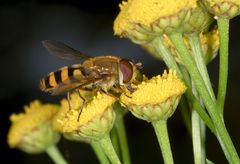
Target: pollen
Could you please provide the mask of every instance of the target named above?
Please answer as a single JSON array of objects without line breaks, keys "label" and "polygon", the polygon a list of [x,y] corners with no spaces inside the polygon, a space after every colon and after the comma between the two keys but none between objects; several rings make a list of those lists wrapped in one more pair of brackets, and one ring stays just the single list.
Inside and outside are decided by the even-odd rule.
[{"label": "pollen", "polygon": [[72,132],[78,130],[81,126],[86,124],[96,117],[103,115],[104,112],[110,107],[111,107],[116,100],[117,99],[109,95],[101,93],[102,92],[97,92],[97,93],[92,99],[92,100],[86,103],[83,108],[80,117],[79,121],[78,119],[79,113],[83,102],[80,97],[76,94],[72,94],[71,97],[71,101],[70,101],[72,109],[68,112],[68,103],[66,99],[62,100],[61,104],[60,115],[59,113],[57,118],[56,116],[55,127],[56,129],[65,133],[70,132]]},{"label": "pollen", "polygon": [[58,105],[48,104],[42,104],[40,101],[36,100],[32,102],[31,102],[29,106],[25,106],[24,108],[25,112],[24,113],[16,114],[12,114],[10,117],[12,124],[8,134],[8,142],[10,147],[16,147],[21,141],[24,136],[30,133],[40,125],[47,122],[47,121],[51,120],[56,113],[59,107]]},{"label": "pollen", "polygon": [[186,87],[182,81],[177,77],[176,72],[171,70],[167,73],[166,69],[162,76],[157,76],[152,78],[152,79],[145,81],[138,85],[136,91],[131,94],[127,96],[127,95],[123,94],[120,99],[124,104],[129,105],[129,104],[142,106],[150,104],[158,104],[164,102],[171,97],[182,95],[185,91]]},{"label": "pollen", "polygon": [[164,1],[156,0],[128,0],[127,2],[123,1],[120,5],[121,10],[119,14],[114,23],[114,28],[115,34],[119,35],[123,33],[123,31],[128,31],[131,27],[132,29],[131,23],[140,24],[143,26],[150,27],[152,23],[158,20],[158,19],[167,17],[178,14],[181,11],[186,9],[195,8],[196,6],[196,0],[183,0],[179,1],[173,0]]}]

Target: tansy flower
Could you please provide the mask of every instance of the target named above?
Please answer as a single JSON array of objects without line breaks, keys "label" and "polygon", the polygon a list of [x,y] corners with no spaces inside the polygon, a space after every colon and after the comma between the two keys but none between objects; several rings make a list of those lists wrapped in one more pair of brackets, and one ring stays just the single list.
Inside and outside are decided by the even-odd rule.
[{"label": "tansy flower", "polygon": [[156,0],[129,0],[127,1],[123,1],[120,7],[121,10],[114,22],[114,34],[119,35],[123,37],[128,37],[134,42],[141,43],[145,43],[150,41],[156,34],[165,32],[167,33],[177,29],[183,23],[188,20],[192,9],[196,7],[196,0],[183,0],[179,1],[173,0],[164,1]]},{"label": "tansy flower", "polygon": [[126,94],[122,94],[120,98],[120,102],[130,110],[132,114],[139,118],[147,121],[152,122],[160,120],[167,120],[174,112],[177,106],[181,96],[185,91],[186,87],[182,81],[178,78],[175,71],[170,70],[168,74],[165,70],[162,76],[157,76],[145,81],[138,85],[135,92]]},{"label": "tansy flower", "polygon": [[[116,100],[116,98],[101,92],[90,92],[90,94],[84,95],[82,90],[75,90],[77,91],[71,94],[70,99],[71,110],[69,110],[69,103],[65,98],[61,102],[61,107],[57,115],[54,120],[54,128],[63,133],[66,139],[77,141],[83,141],[91,144],[94,150],[96,146],[100,146],[102,151],[97,153],[99,159],[101,160],[106,155],[111,163],[120,163],[119,159],[112,145],[109,135],[111,129],[112,129],[115,119],[115,113],[113,110],[113,106]],[[77,92],[81,92],[80,93],[84,98],[88,97],[85,103],[83,105],[83,100]],[[82,108],[81,114],[79,113],[81,108]],[[104,153],[105,155],[101,154]],[[108,161],[107,159],[104,160]]]},{"label": "tansy flower", "polygon": [[43,152],[49,147],[50,147],[55,144],[59,141],[60,137],[59,133],[52,129],[51,122],[53,117],[56,113],[59,107],[58,105],[48,104],[43,104],[37,100],[31,102],[29,106],[25,106],[24,108],[25,112],[24,113],[16,114],[12,114],[10,117],[12,124],[8,134],[8,143],[11,148],[18,148],[26,152],[31,153],[39,153]]},{"label": "tansy flower", "polygon": [[215,15],[216,16],[222,17],[230,19],[240,14],[240,0],[203,0],[203,2],[209,11]]},{"label": "tansy flower", "polygon": [[[214,30],[207,32],[201,32],[199,35],[202,48],[203,52],[203,57],[205,61],[206,65],[207,64],[211,61],[217,56],[219,48],[219,34],[217,29],[214,29]],[[167,35],[163,35],[163,42],[165,46],[169,49],[171,53],[174,57],[178,63],[183,64],[175,47],[170,40]],[[156,51],[152,45],[153,44],[147,43],[149,44],[142,44],[141,46],[145,49],[152,55],[158,59],[162,60],[161,59],[161,58]],[[192,52],[191,47],[188,39],[185,35],[183,38],[186,45],[190,52],[191,50]]]},{"label": "tansy flower", "polygon": [[80,108],[82,107],[83,102],[79,95],[76,93],[71,94],[71,98],[70,102],[71,106],[71,110],[69,110],[68,103],[66,99],[61,100],[61,107],[58,114],[55,118],[54,124],[54,128],[63,133],[67,135],[67,137],[76,140],[80,140],[82,139],[87,141],[92,140],[96,141],[102,138],[106,134],[110,131],[113,125],[115,117],[115,113],[112,107],[116,99],[113,97],[106,94],[100,93],[102,92],[97,92],[95,96],[91,100],[84,104],[80,117],[79,117]]}]

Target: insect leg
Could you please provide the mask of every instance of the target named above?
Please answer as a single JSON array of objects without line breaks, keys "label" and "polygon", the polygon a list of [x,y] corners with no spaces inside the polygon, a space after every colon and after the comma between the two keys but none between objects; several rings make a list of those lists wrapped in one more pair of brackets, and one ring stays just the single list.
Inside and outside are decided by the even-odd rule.
[{"label": "insect leg", "polygon": [[108,95],[109,96],[110,96],[116,99],[119,99],[119,97],[118,97],[113,94],[102,89],[100,89],[100,91]]},{"label": "insect leg", "polygon": [[80,117],[81,114],[86,101],[85,99],[81,94],[79,90],[77,90],[77,92],[79,96],[83,101],[83,102],[79,110],[79,113],[77,121],[79,121]]},{"label": "insect leg", "polygon": [[137,88],[133,88],[129,83],[127,86],[126,84],[126,88],[132,93],[137,90]]},{"label": "insect leg", "polygon": [[71,102],[70,104],[71,97],[70,92],[67,92],[67,98],[69,109],[68,111],[72,110],[71,109]]}]

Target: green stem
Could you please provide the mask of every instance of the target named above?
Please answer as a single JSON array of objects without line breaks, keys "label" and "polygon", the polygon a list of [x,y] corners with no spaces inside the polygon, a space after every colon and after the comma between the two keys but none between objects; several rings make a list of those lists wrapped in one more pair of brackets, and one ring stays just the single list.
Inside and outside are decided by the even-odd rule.
[{"label": "green stem", "polygon": [[111,142],[111,140],[109,136],[109,134],[105,135],[100,141],[98,141],[103,151],[106,155],[112,164],[121,164],[121,163],[115,151]]},{"label": "green stem", "polygon": [[168,67],[176,71],[178,75],[179,75],[181,79],[183,79],[182,74],[173,56],[169,51],[164,45],[162,38],[163,37],[156,37],[152,42],[152,44],[158,54],[155,54],[160,56],[161,56],[161,57]]},{"label": "green stem", "polygon": [[213,102],[211,97],[197,68],[194,60],[185,45],[183,41],[182,36],[180,33],[173,33],[169,35],[169,36],[171,40],[175,46],[185,66],[189,72],[191,77],[195,84],[198,92],[203,100],[206,107],[215,126],[216,130],[217,137],[221,145],[226,157],[230,163],[234,164],[239,163],[239,159],[238,155],[229,135],[221,118],[217,110],[217,108],[215,102]]},{"label": "green stem", "polygon": [[101,164],[110,164],[110,162],[108,160],[106,156],[103,152],[101,147],[98,142],[93,142],[90,144],[96,155],[98,159]]},{"label": "green stem", "polygon": [[188,89],[186,93],[185,94],[187,98],[189,105],[190,108],[196,110],[199,115],[203,121],[208,127],[211,131],[212,133],[216,134],[215,128],[212,122],[212,121],[209,116],[206,112],[204,106],[205,105],[200,104],[200,101],[196,98],[200,96],[194,96],[192,91],[191,93],[191,90],[193,90],[192,81],[190,77],[189,78],[189,73],[187,71],[185,67],[181,66],[180,65],[180,69],[183,75],[185,81],[187,81]]},{"label": "green stem", "polygon": [[218,18],[217,20],[220,38],[220,52],[219,75],[219,81],[218,88],[217,105],[218,109],[221,116],[223,119],[224,105],[226,94],[227,85],[228,71],[228,55],[229,37],[229,19],[223,18]]},{"label": "green stem", "polygon": [[65,160],[56,146],[57,145],[55,145],[48,147],[46,150],[46,152],[53,161],[54,163],[59,164],[65,164],[69,163]]},{"label": "green stem", "polygon": [[[205,137],[206,135],[205,126],[199,116],[195,109],[196,108],[193,104],[192,115],[192,127],[193,145],[194,159],[194,163],[197,164],[205,164],[206,155],[205,152]],[[192,89],[193,94],[198,98],[199,102],[202,102],[200,97],[199,96],[198,92],[196,90],[194,83],[192,82],[193,83],[192,86],[193,86]]]},{"label": "green stem", "polygon": [[204,81],[210,95],[213,101],[217,101],[216,100],[212,87],[208,72],[205,61],[204,60],[203,55],[204,57],[200,41],[199,34],[200,33],[195,33],[188,35],[188,36],[193,53],[193,57],[197,65],[199,71]]},{"label": "green stem", "polygon": [[119,146],[120,148],[118,133],[116,127],[114,126],[111,131],[110,133],[110,137],[115,151],[116,151],[116,153],[120,158],[121,153],[120,155],[120,150]]},{"label": "green stem", "polygon": [[[125,127],[124,120],[123,116],[124,117],[123,113],[122,113],[117,116],[117,120],[115,125],[119,139],[120,146],[122,158],[123,164],[129,164],[131,163],[130,160],[129,150],[128,145],[126,132]],[[121,109],[118,110],[123,110],[120,106],[119,108],[121,108]]]},{"label": "green stem", "polygon": [[179,104],[180,111],[185,125],[188,133],[189,133],[189,136],[193,136],[191,134],[191,128],[192,130],[191,124],[191,120],[189,112],[189,107],[186,101],[187,101],[185,97],[186,96],[182,96],[181,100]]},{"label": "green stem", "polygon": [[157,53],[156,55],[157,55],[161,56],[168,67],[169,68],[176,70],[177,73],[180,78],[184,81],[188,88],[188,89],[185,94],[186,95],[188,100],[193,103],[196,107],[196,109],[202,119],[206,124],[210,130],[214,133],[215,133],[215,129],[212,122],[210,118],[206,112],[199,103],[194,96],[191,91],[191,84],[188,79],[189,79],[185,72],[186,71],[182,68],[181,70],[181,67],[179,68],[174,58],[167,48],[164,45],[161,37],[157,37],[153,40],[152,45],[155,49]]},{"label": "green stem", "polygon": [[165,164],[172,164],[174,163],[171,149],[168,135],[167,126],[167,121],[165,120],[158,120],[160,121],[156,121],[152,122],[152,124],[153,126],[158,140],[161,150],[164,161]]},{"label": "green stem", "polygon": [[197,164],[204,164],[205,162],[205,147],[204,140],[202,139],[206,138],[201,136],[203,136],[202,133],[203,132],[202,129],[201,121],[198,114],[195,110],[192,110],[192,133],[193,149],[194,163]]}]

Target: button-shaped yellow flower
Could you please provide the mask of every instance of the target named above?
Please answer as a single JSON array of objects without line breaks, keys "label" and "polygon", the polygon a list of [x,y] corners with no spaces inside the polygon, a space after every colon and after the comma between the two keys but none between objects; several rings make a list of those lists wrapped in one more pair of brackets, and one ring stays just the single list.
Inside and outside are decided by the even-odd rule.
[{"label": "button-shaped yellow flower", "polygon": [[8,143],[11,148],[18,148],[26,152],[31,153],[39,153],[43,152],[49,147],[58,142],[60,137],[59,133],[52,129],[52,124],[51,126],[53,116],[55,115],[59,107],[58,105],[48,104],[43,104],[37,100],[36,100],[32,102],[31,102],[29,106],[24,106],[25,113],[16,114],[12,114],[10,117],[12,124],[8,134]]},{"label": "button-shaped yellow flower", "polygon": [[203,0],[203,2],[210,12],[217,16],[231,19],[232,18],[240,14],[240,0]]},{"label": "button-shaped yellow flower", "polygon": [[116,100],[116,98],[106,94],[99,92],[97,92],[95,96],[91,100],[86,102],[79,118],[79,114],[83,102],[79,95],[76,93],[71,94],[71,98],[70,102],[71,106],[71,111],[69,108],[67,100],[63,99],[61,102],[61,107],[58,114],[55,118],[54,124],[54,128],[63,133],[69,138],[76,140],[83,140],[88,141],[92,140],[96,141],[102,138],[105,134],[109,133],[113,125],[115,118],[115,113],[112,106]]},{"label": "button-shaped yellow flower", "polygon": [[138,85],[136,91],[132,93],[122,94],[120,98],[120,102],[130,110],[132,114],[141,119],[151,122],[161,120],[167,120],[174,112],[177,106],[181,96],[185,91],[186,87],[182,81],[178,78],[175,71],[170,70],[168,74],[165,70],[162,76],[157,76],[145,81]]},{"label": "button-shaped yellow flower", "polygon": [[119,35],[123,37],[129,37],[133,41],[139,43],[145,43],[151,40],[151,38],[158,33],[171,32],[169,31],[175,30],[189,18],[192,9],[196,7],[196,0],[183,0],[179,1],[173,0],[164,1],[156,0],[129,0],[126,2],[124,0],[120,6],[121,11],[114,22],[114,31],[115,35]]}]

